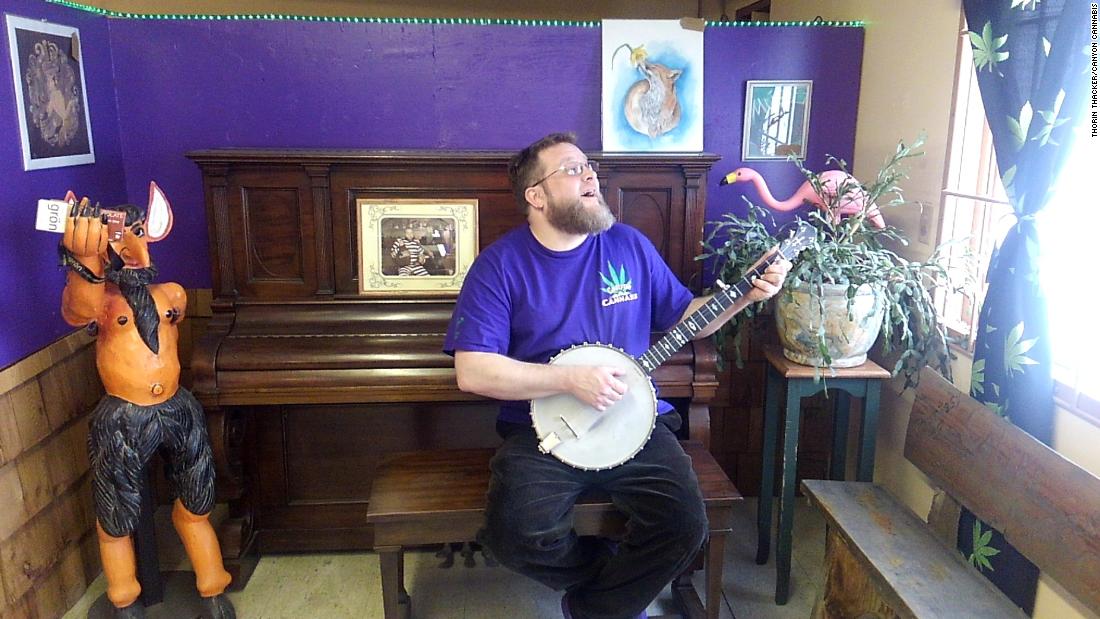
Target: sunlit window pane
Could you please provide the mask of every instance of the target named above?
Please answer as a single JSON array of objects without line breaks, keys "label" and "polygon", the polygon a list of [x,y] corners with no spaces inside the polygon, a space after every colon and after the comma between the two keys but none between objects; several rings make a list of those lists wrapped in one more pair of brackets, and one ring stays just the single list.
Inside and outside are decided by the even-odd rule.
[{"label": "sunlit window pane", "polygon": [[1094,190],[1087,184],[1090,174],[1095,176],[1100,161],[1097,144],[1086,136],[1080,136],[1058,180],[1052,200],[1038,218],[1041,240],[1041,280],[1048,296],[1050,329],[1054,355],[1059,366],[1072,369],[1077,375],[1074,385],[1079,391],[1100,396],[1100,332],[1095,322],[1100,304],[1100,287],[1096,286],[1093,273],[1097,259],[1099,213]]}]

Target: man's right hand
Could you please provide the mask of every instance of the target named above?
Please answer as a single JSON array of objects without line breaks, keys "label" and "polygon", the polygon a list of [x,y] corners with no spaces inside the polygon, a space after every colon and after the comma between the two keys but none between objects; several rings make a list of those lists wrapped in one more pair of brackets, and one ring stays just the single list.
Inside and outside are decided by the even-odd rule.
[{"label": "man's right hand", "polygon": [[108,227],[101,219],[102,213],[98,206],[92,208],[86,197],[81,202],[73,206],[66,221],[66,226],[62,241],[63,246],[74,256],[78,258],[91,258],[105,254],[108,242]]},{"label": "man's right hand", "polygon": [[568,393],[587,405],[601,411],[621,400],[627,389],[627,385],[617,377],[625,376],[626,370],[608,366],[568,366],[539,363],[520,362],[497,353],[457,350],[455,354],[456,379],[460,390],[500,400],[529,400]]},{"label": "man's right hand", "polygon": [[586,404],[602,412],[620,400],[627,391],[627,384],[617,378],[626,374],[625,370],[609,366],[569,366],[567,382],[571,394]]}]

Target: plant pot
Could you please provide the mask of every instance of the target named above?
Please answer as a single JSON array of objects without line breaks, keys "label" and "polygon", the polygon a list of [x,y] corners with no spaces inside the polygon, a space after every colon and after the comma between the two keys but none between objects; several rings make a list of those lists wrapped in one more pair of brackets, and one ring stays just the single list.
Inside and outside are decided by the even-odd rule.
[{"label": "plant pot", "polygon": [[[776,317],[777,329],[785,357],[796,363],[820,367],[852,367],[865,363],[868,349],[875,343],[881,329],[885,306],[880,292],[866,283],[856,290],[849,312],[848,285],[826,283],[820,307],[815,290],[808,286],[789,287],[777,296]],[[820,351],[819,332],[824,323],[824,343],[832,362],[827,365]]]}]

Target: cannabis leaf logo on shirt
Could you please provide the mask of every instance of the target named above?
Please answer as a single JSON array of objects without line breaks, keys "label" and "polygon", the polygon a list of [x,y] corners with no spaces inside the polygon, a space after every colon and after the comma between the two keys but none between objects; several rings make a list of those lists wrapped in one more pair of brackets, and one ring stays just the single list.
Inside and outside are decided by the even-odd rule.
[{"label": "cannabis leaf logo on shirt", "polygon": [[609,260],[608,265],[608,274],[599,273],[601,279],[605,286],[600,290],[609,295],[621,294],[632,290],[632,282],[628,277],[624,265],[620,265],[618,272],[614,267]]}]

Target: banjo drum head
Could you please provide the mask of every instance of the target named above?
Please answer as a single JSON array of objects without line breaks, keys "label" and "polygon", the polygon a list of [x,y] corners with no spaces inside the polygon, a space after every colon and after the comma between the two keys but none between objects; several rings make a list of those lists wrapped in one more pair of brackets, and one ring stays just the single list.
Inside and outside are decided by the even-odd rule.
[{"label": "banjo drum head", "polygon": [[[558,431],[562,442],[550,452],[561,461],[580,469],[595,470],[611,468],[629,460],[644,446],[653,431],[656,419],[656,395],[648,376],[634,359],[618,349],[600,344],[583,344],[565,350],[550,361],[554,365],[600,365],[621,368],[626,373],[618,378],[628,385],[623,399],[601,412],[581,402],[569,394],[560,394],[532,401],[531,413],[536,432],[541,441],[550,432]],[[576,439],[567,430],[562,431],[562,416],[575,428],[588,428]]]}]

